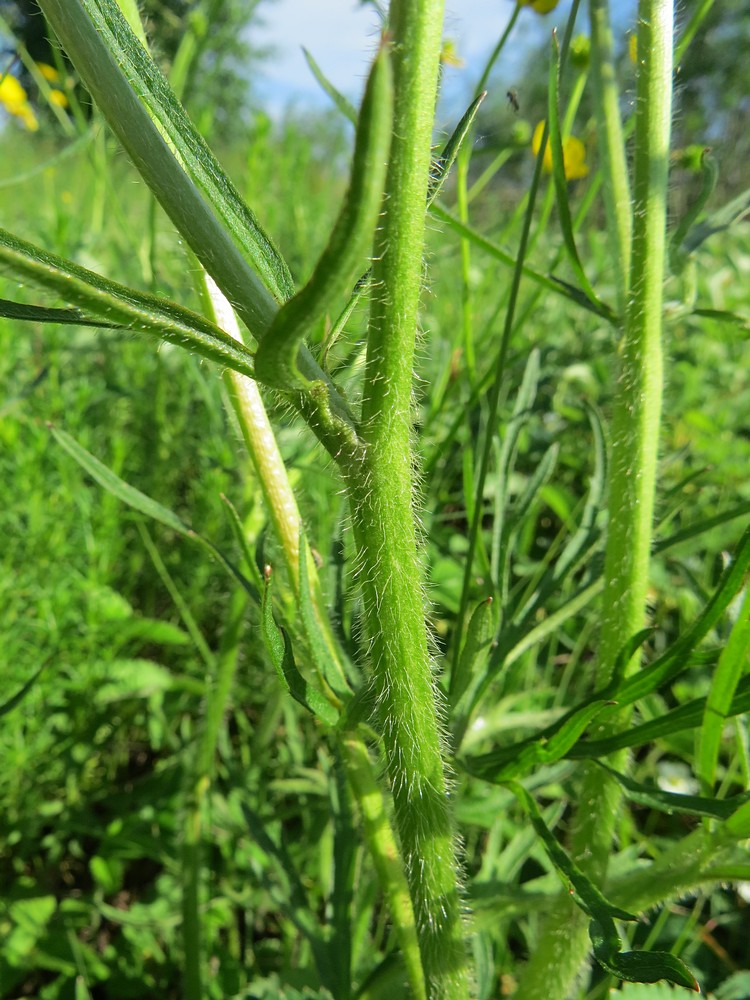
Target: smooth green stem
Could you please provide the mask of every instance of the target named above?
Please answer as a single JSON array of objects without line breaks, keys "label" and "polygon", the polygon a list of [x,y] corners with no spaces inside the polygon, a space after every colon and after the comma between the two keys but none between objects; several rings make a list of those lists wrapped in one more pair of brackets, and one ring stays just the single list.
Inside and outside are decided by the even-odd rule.
[{"label": "smooth green stem", "polygon": [[[666,245],[666,213],[672,89],[673,0],[641,0],[639,5],[638,72],[634,162],[634,196],[630,279],[611,435],[612,457],[609,490],[609,517],[598,665],[601,683],[608,682],[622,646],[644,623],[652,531],[662,394],[662,314]],[[545,923],[535,954],[529,963],[519,984],[518,1000],[564,1000],[588,953],[587,918],[563,898]],[[604,880],[621,800],[619,789],[593,765],[584,768],[572,844],[573,857],[597,883]],[[635,656],[626,670],[635,671],[638,662]],[[623,714],[614,724],[617,728],[627,723]]]},{"label": "smooth green stem", "polygon": [[[300,553],[300,532],[302,521],[294,492],[258,387],[254,381],[235,371],[227,371],[223,377],[259,484],[273,528],[281,547],[295,600],[300,601],[300,558],[305,558],[316,624],[339,674],[344,677],[344,668],[340,650],[334,636],[326,609],[316,565],[308,545]],[[212,278],[203,271],[202,280],[205,290],[204,307],[216,324],[233,338],[241,342],[242,335],[233,309]]]},{"label": "smooth green stem", "polygon": [[602,172],[606,180],[603,191],[611,258],[614,266],[618,310],[622,316],[626,307],[630,277],[632,228],[632,204],[620,107],[620,98],[614,56],[614,43],[609,17],[609,0],[590,0],[591,46],[592,70],[594,86],[598,149]]},{"label": "smooth green stem", "polygon": [[458,880],[459,870],[443,755],[443,736],[425,619],[424,570],[418,553],[415,514],[414,459],[411,446],[413,365],[422,274],[427,191],[442,28],[442,0],[393,0],[388,28],[392,38],[395,88],[394,131],[384,204],[385,214],[376,238],[373,291],[360,431],[365,451],[361,460],[344,466],[361,569],[366,633],[370,642],[372,682],[394,803],[397,828],[416,919],[422,961],[430,998],[466,998],[469,992]]}]

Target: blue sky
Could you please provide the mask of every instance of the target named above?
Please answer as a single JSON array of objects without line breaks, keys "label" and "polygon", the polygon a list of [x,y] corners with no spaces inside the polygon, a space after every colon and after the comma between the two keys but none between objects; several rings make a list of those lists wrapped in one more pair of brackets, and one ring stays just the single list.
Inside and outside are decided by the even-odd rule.
[{"label": "blue sky", "polygon": [[[273,49],[274,54],[261,64],[261,79],[257,81],[257,92],[268,109],[277,114],[291,103],[298,107],[307,105],[324,106],[328,100],[312,78],[302,52],[302,45],[309,50],[330,80],[353,100],[358,101],[370,56],[378,38],[378,17],[370,5],[362,6],[354,0],[274,0],[261,5],[260,11],[264,24],[253,28],[254,40]],[[453,39],[466,65],[463,69],[448,69],[444,83],[444,102],[447,107],[463,106],[486,60],[513,12],[514,0],[446,0],[445,35]],[[503,56],[502,78],[509,83],[521,64],[527,46],[550,34],[554,26],[564,27],[571,0],[562,0],[557,10],[542,18],[529,9],[522,12],[514,31],[513,40]],[[615,5],[621,17],[633,10],[635,0],[623,0]],[[581,30],[587,27],[586,17],[581,17]]]}]

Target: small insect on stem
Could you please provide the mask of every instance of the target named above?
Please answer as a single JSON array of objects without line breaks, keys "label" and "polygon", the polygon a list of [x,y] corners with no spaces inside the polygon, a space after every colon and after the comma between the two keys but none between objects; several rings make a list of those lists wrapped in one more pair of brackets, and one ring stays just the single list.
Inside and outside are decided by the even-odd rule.
[{"label": "small insect on stem", "polygon": [[513,109],[517,114],[520,110],[520,106],[517,89],[511,88],[506,92],[506,96],[510,105],[511,105]]}]

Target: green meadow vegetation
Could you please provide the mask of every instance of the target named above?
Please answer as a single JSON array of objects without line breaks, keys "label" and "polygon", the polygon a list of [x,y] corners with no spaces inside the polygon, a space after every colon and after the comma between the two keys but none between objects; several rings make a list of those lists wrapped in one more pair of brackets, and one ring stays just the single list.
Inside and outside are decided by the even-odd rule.
[{"label": "green meadow vegetation", "polygon": [[[40,0],[57,65],[40,68],[18,43],[30,95],[6,73],[0,92],[9,119],[0,138],[0,415],[2,691],[0,706],[0,997],[72,1000],[155,998],[522,1000],[657,1000],[697,988],[719,1000],[750,997],[747,961],[750,812],[750,599],[745,583],[750,563],[750,247],[743,135],[727,107],[738,82],[710,69],[711,37],[738,45],[750,17],[710,3],[642,0],[626,36],[606,0],[575,1],[564,18],[553,0],[519,3],[487,66],[464,67],[477,88],[464,116],[447,127],[433,118],[441,76],[452,59],[439,0],[391,0],[357,109],[310,63],[332,100],[331,113],[274,124],[260,109],[228,129],[204,99],[192,120],[176,98],[197,66],[214,2],[197,3],[174,50],[146,35],[132,0]],[[524,20],[543,18],[550,31],[519,82],[495,84]]]}]

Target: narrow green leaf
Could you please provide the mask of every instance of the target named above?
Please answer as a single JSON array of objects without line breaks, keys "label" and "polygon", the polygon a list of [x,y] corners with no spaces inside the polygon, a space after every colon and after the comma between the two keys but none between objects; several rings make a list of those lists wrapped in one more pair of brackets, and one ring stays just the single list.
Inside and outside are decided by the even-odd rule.
[{"label": "narrow green leaf", "polygon": [[698,743],[697,762],[697,771],[705,791],[710,791],[714,785],[720,746],[726,719],[730,711],[736,690],[743,673],[748,670],[748,652],[750,648],[750,587],[747,587],[740,610],[712,677],[710,690],[706,702],[705,712]]},{"label": "narrow green leaf", "polygon": [[492,597],[488,597],[477,606],[470,619],[464,644],[456,669],[451,677],[449,691],[450,702],[454,706],[458,704],[462,696],[478,673],[482,660],[487,658],[490,645],[493,640],[497,623]]},{"label": "narrow green leaf", "polygon": [[560,223],[565,248],[570,262],[586,297],[595,305],[601,308],[598,298],[586,275],[577,250],[573,228],[573,224],[568,197],[568,182],[565,174],[564,157],[559,115],[560,53],[556,32],[553,32],[552,49],[550,64],[548,93],[549,139],[552,157],[554,183]]},{"label": "narrow green leaf", "polygon": [[509,781],[508,786],[524,807],[553,864],[572,887],[574,901],[592,918],[589,929],[595,957],[604,968],[619,978],[637,982],[655,982],[662,979],[693,989],[698,989],[695,979],[684,964],[669,953],[653,952],[621,952],[621,942],[614,923],[615,919],[635,921],[637,916],[611,903],[566,853],[547,826],[532,796],[521,785]]},{"label": "narrow green leaf", "polygon": [[700,993],[697,981],[685,964],[679,959],[667,952],[621,952],[621,943],[614,924],[611,920],[594,919],[589,926],[589,933],[592,943],[595,958],[603,968],[616,978],[630,982],[653,983],[664,980]]},{"label": "narrow green leaf", "polygon": [[683,268],[689,251],[683,251],[682,245],[690,237],[690,231],[715,189],[718,178],[718,163],[711,154],[711,148],[705,148],[701,157],[702,187],[697,197],[691,200],[684,216],[676,228],[671,238],[669,247],[670,261],[674,270],[678,271]]},{"label": "narrow green leaf", "polygon": [[95,481],[127,505],[154,520],[158,521],[177,533],[203,546],[216,558],[223,567],[247,592],[254,600],[259,601],[260,597],[257,590],[211,541],[186,524],[171,510],[124,481],[79,444],[72,436],[50,424],[49,429],[55,439]]},{"label": "narrow green leaf", "polygon": [[20,704],[33,687],[41,674],[53,657],[50,657],[39,666],[17,692],[13,695],[4,703],[0,705],[0,717],[7,714]]},{"label": "narrow green leaf", "polygon": [[249,547],[245,530],[238,512],[227,496],[222,493],[221,498],[229,513],[233,533],[243,555],[246,569],[256,587],[259,594],[263,587],[260,571]]},{"label": "narrow green leaf", "polygon": [[748,316],[725,310],[721,310],[706,308],[695,308],[692,314],[697,316],[704,317],[731,324],[738,327],[745,332],[750,332],[750,316]]},{"label": "narrow green leaf", "polygon": [[618,654],[615,663],[613,670],[613,683],[619,684],[620,680],[624,677],[626,668],[635,654],[649,637],[654,634],[654,627],[643,628],[628,640]]},{"label": "narrow green leaf", "polygon": [[93,320],[77,309],[55,308],[24,304],[5,299],[0,299],[0,316],[19,321],[30,321],[42,323],[48,323],[95,326],[109,328],[117,328],[121,325]]},{"label": "narrow green leaf", "polygon": [[725,824],[725,829],[730,835],[739,839],[744,839],[750,837],[750,802],[744,802],[727,820]]},{"label": "narrow green leaf", "polygon": [[331,83],[307,48],[303,47],[302,51],[312,74],[323,90],[331,99],[343,116],[356,126],[358,118],[357,111],[349,100]]},{"label": "narrow green leaf", "polygon": [[655,543],[655,552],[660,553],[684,542],[697,537],[716,527],[722,526],[739,517],[744,517],[750,514],[750,501],[746,501],[716,515],[699,521],[689,525],[685,528]]},{"label": "narrow green leaf", "polygon": [[194,538],[196,533],[172,511],[123,480],[97,459],[66,432],[57,428],[53,425],[49,425],[50,431],[57,443],[74,458],[77,463],[103,487],[123,502],[152,519],[158,521],[184,537]]},{"label": "narrow green leaf", "polygon": [[273,615],[271,595],[271,568],[267,566],[262,601],[262,634],[273,665],[284,689],[290,693],[295,700],[327,725],[332,726],[337,723],[339,716],[337,709],[314,687],[301,675],[295,661],[291,642],[285,630],[277,625]]},{"label": "narrow green leaf", "polygon": [[[611,737],[601,740],[581,741],[565,755],[571,759],[604,757],[617,750],[641,745],[691,729],[696,729],[700,726],[705,710],[706,698],[700,698],[692,701],[652,720],[632,727]],[[746,677],[740,683],[727,715],[728,718],[750,711],[750,677]]]},{"label": "narrow green leaf", "polygon": [[473,124],[481,104],[487,95],[485,90],[476,97],[462,117],[454,131],[440,154],[433,162],[431,166],[430,181],[428,187],[427,205],[428,210],[438,196],[460,151],[461,147]]},{"label": "narrow green leaf", "polygon": [[302,525],[300,525],[299,542],[299,608],[305,635],[315,667],[320,677],[324,679],[339,698],[349,700],[352,694],[351,687],[325,642],[317,617],[310,585],[308,562],[309,550]]},{"label": "narrow green leaf", "polygon": [[13,271],[15,276],[31,281],[72,303],[97,321],[143,333],[190,350],[209,360],[252,377],[253,373],[253,356],[245,347],[200,315],[159,297],[124,286],[50,252],[42,249],[0,229],[0,261]]},{"label": "narrow green leaf", "polygon": [[255,361],[255,372],[258,379],[279,389],[302,388],[305,384],[297,366],[297,356],[301,343],[312,326],[349,292],[371,248],[374,230],[380,213],[391,139],[393,116],[393,85],[390,55],[384,44],[375,59],[366,87],[359,118],[348,190],[340,213],[326,246],[306,286],[281,308],[259,346]]},{"label": "narrow green leaf", "polygon": [[551,764],[564,757],[578,741],[592,721],[610,702],[603,700],[587,702],[575,711],[567,714],[557,723],[545,730],[543,735],[532,737],[506,747],[502,747],[480,756],[464,759],[463,764],[468,773],[494,784],[504,784],[513,779],[522,778],[541,766]]},{"label": "narrow green leaf", "polygon": [[693,624],[687,628],[666,652],[650,665],[622,683],[610,694],[622,705],[628,705],[664,685],[685,670],[691,653],[718,622],[741,586],[750,564],[750,526],[745,531],[738,544],[732,560],[723,573],[715,590],[703,611]]},{"label": "narrow green leaf", "polygon": [[727,204],[709,215],[705,221],[693,227],[682,242],[682,246],[685,254],[689,254],[708,238],[716,233],[725,231],[741,220],[750,210],[750,187]]},{"label": "narrow green leaf", "polygon": [[293,285],[286,264],[183,109],[160,70],[137,39],[114,0],[43,0],[41,6],[84,82],[133,161],[197,256],[231,301],[236,302],[252,329],[263,331],[272,313],[272,306],[256,276],[257,271],[274,297],[281,301],[292,295]]},{"label": "narrow green leaf", "polygon": [[547,826],[534,799],[525,788],[512,780],[506,784],[527,812],[535,831],[541,840],[554,866],[572,888],[575,902],[593,919],[618,919],[626,921],[637,921],[637,916],[611,903],[583,872],[561,846],[555,836]]},{"label": "narrow green leaf", "polygon": [[[524,264],[522,268],[522,274],[543,288],[563,297],[612,323],[616,322],[616,316],[611,307],[601,303],[591,301],[582,291],[552,276],[545,275]],[[490,256],[511,268],[515,267],[515,256],[461,221],[437,201],[432,204],[430,211],[438,220],[446,224],[458,235],[467,239]]]},{"label": "narrow green leaf", "polygon": [[640,804],[671,815],[676,814],[696,816],[727,820],[739,812],[740,808],[750,803],[750,791],[727,799],[709,798],[669,792],[654,786],[650,786],[639,783],[611,768],[600,759],[595,762],[618,781],[623,788],[627,797]]}]

